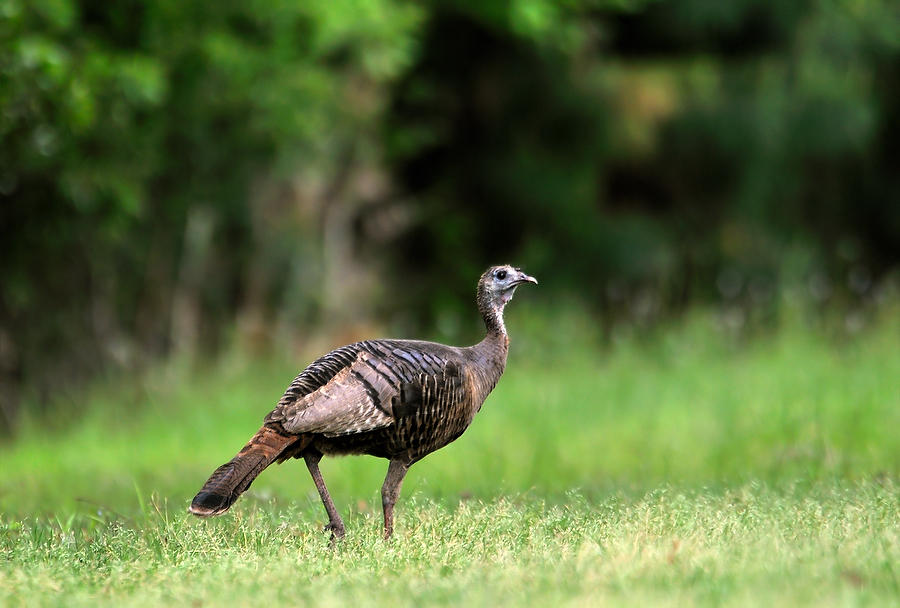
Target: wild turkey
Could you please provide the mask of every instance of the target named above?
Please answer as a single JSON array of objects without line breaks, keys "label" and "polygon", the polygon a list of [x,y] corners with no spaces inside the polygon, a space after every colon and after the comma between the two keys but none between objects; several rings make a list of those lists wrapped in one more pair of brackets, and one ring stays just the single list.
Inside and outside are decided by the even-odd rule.
[{"label": "wild turkey", "polygon": [[191,503],[190,512],[201,517],[224,514],[266,466],[292,458],[304,458],[324,505],[333,539],[343,537],[345,528],[317,466],[323,455],[366,454],[389,459],[390,463],[382,489],[385,539],[393,534],[393,509],[409,466],[452,441],[465,431],[504,371],[509,345],[503,318],[504,306],[511,300],[518,285],[537,280],[508,265],[491,267],[479,278],[476,301],[488,333],[477,345],[464,348],[423,341],[401,340],[368,340],[337,348],[312,363],[294,379],[272,412],[265,417],[263,426],[232,460],[216,469]]}]

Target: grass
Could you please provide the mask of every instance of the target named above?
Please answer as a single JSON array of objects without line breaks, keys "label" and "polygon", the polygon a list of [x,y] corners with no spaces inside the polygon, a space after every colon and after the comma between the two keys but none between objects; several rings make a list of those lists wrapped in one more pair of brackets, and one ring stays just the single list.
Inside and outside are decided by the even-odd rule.
[{"label": "grass", "polygon": [[185,515],[187,503],[209,472],[243,445],[296,371],[297,362],[230,357],[203,371],[170,365],[137,384],[94,390],[86,415],[48,417],[49,425],[30,422],[18,440],[0,449],[0,601],[10,605],[66,605],[253,604],[270,601],[323,605],[522,604],[803,605],[896,605],[900,598],[900,379],[900,317],[895,310],[882,313],[859,336],[834,336],[796,321],[773,334],[738,340],[702,316],[644,339],[630,338],[607,350],[593,347],[595,330],[586,318],[572,314],[563,331],[549,332],[539,315],[509,312],[514,344],[507,373],[465,436],[412,468],[399,504],[395,541],[380,541],[379,488],[387,463],[363,457],[323,461],[323,472],[347,524],[348,537],[332,550],[323,531],[324,515],[304,466],[296,461],[265,471],[227,517],[205,522]]},{"label": "grass", "polygon": [[530,496],[459,502],[451,507],[415,496],[403,506],[396,539],[388,545],[379,538],[377,515],[357,514],[349,519],[351,534],[332,551],[320,529],[318,508],[275,509],[268,505],[245,505],[232,516],[213,522],[188,520],[180,510],[154,504],[135,520],[97,517],[55,522],[4,522],[3,550],[9,556],[0,574],[0,586],[12,604],[223,605],[276,602],[294,605],[413,605],[448,603],[472,605],[600,605],[608,603],[710,604],[841,605],[854,601],[890,604],[898,598],[897,487],[871,484],[827,484],[813,488],[773,490],[763,485],[748,485],[725,491],[685,493],[665,486],[639,497],[612,495],[596,502],[573,493],[557,505]]}]

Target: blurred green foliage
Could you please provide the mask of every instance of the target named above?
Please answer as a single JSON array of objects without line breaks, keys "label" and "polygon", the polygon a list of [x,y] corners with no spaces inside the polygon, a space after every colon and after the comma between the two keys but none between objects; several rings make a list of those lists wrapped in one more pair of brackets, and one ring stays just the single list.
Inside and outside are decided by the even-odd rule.
[{"label": "blurred green foliage", "polygon": [[[168,351],[178,329],[169,329],[180,305],[194,310],[182,325],[198,324],[200,332],[233,318],[249,265],[259,249],[265,258],[267,234],[254,232],[251,190],[270,173],[285,177],[298,164],[330,171],[335,150],[356,141],[359,131],[378,119],[380,104],[366,92],[404,69],[410,60],[414,29],[424,16],[419,8],[393,2],[151,2],[100,3],[65,0],[27,2],[5,1],[0,16],[0,72],[0,193],[2,197],[2,303],[0,309],[4,376],[49,386],[100,368],[112,359],[125,363]],[[319,229],[310,225],[301,238]]]},{"label": "blurred green foliage", "polygon": [[23,386],[57,398],[71,382],[116,365],[131,366],[171,353],[215,348],[235,325],[253,347],[317,326],[347,339],[366,332],[365,319],[382,318],[394,333],[420,333],[425,321],[443,337],[466,338],[473,279],[489,262],[513,261],[540,277],[547,293],[575,292],[613,327],[618,318],[645,323],[708,299],[775,313],[779,291],[801,283],[817,301],[870,299],[900,258],[900,8],[890,0],[765,2],[603,0],[405,3],[392,0],[309,2],[6,0],[0,8],[0,425],[11,427]]}]

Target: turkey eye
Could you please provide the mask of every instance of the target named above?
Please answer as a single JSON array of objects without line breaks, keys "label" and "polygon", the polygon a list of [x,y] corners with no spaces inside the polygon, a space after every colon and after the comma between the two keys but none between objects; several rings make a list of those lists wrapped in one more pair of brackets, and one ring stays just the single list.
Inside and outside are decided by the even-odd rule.
[{"label": "turkey eye", "polygon": [[498,280],[505,280],[507,276],[507,272],[504,270],[499,270],[495,275]]}]

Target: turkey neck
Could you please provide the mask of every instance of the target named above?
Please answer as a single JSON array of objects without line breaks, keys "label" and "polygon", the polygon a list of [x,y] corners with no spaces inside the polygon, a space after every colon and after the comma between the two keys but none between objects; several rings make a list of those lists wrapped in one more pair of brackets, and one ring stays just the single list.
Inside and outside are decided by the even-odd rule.
[{"label": "turkey neck", "polygon": [[476,364],[475,368],[480,380],[480,401],[482,401],[498,382],[505,369],[507,357],[509,340],[505,333],[495,333],[489,332],[483,340],[472,348]]},{"label": "turkey neck", "polygon": [[487,334],[483,340],[471,348],[476,362],[475,370],[478,376],[477,389],[478,394],[476,400],[479,405],[487,396],[497,383],[505,368],[507,357],[509,341],[504,322],[503,313],[505,304],[492,299],[483,285],[479,285],[477,297],[478,308],[486,325]]}]

